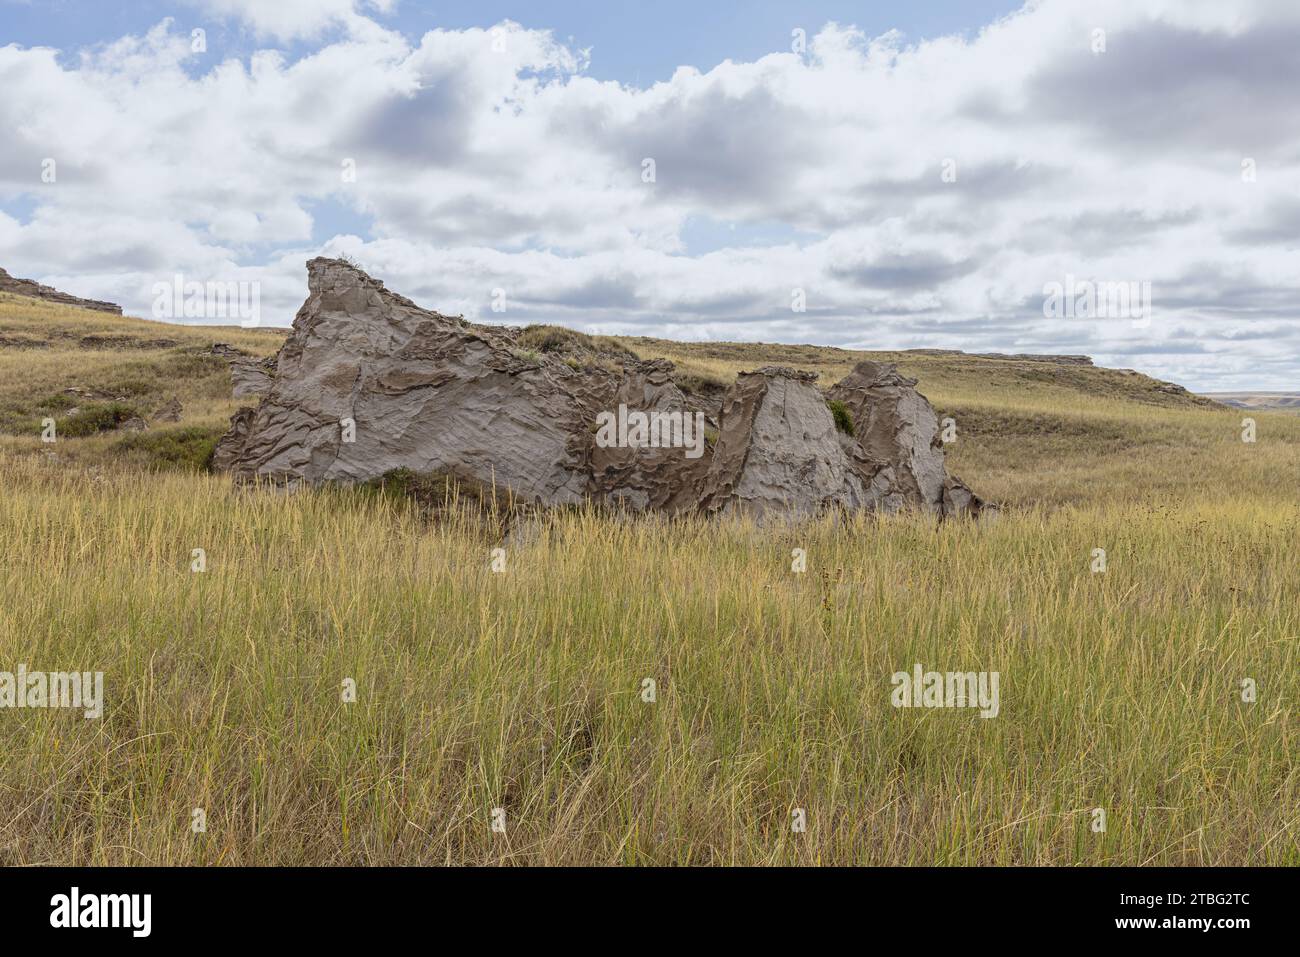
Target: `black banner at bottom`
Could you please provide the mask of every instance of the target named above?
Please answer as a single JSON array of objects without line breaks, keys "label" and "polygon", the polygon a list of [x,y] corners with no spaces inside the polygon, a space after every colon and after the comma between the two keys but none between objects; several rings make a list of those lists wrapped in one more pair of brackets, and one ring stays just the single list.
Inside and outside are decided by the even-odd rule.
[{"label": "black banner at bottom", "polygon": [[752,938],[763,943],[781,927],[852,933],[859,940],[902,935],[944,943],[1006,941],[1024,933],[1042,934],[1041,941],[1133,938],[1144,942],[1167,941],[1183,947],[1196,940],[1217,947],[1288,936],[1296,930],[1294,870],[1275,868],[1247,869],[716,869],[169,869],[12,868],[0,870],[0,901],[7,943],[35,939],[85,944],[112,939],[118,944],[286,942],[301,946],[317,942],[331,947],[452,930],[492,944],[512,940],[537,944],[575,934],[610,945],[634,935],[690,928],[692,942],[715,935],[732,946]]}]

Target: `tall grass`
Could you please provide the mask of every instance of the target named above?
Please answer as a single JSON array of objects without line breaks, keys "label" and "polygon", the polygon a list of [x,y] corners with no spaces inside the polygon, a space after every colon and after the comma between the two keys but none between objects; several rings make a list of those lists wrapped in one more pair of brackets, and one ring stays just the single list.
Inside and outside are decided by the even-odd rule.
[{"label": "tall grass", "polygon": [[[819,370],[829,384],[861,357],[897,361],[959,429],[947,461],[978,493],[1006,505],[996,522],[936,524],[923,516],[832,518],[795,528],[617,518],[591,510],[551,514],[509,527],[456,511],[434,521],[404,499],[357,490],[233,490],[226,478],[165,469],[198,467],[236,406],[215,340],[262,355],[279,345],[280,332],[158,324],[0,296],[0,616],[0,669],[104,671],[106,714],[0,708],[0,863],[170,864],[541,863],[1300,864],[1298,527],[1300,523],[1300,417],[1200,407],[1141,376],[1077,366],[945,356],[851,353],[809,346],[623,341],[644,356],[670,356],[693,383],[729,382],[738,370],[777,363]],[[927,670],[1000,672],[1000,715],[985,720],[973,709],[893,709],[890,677],[919,663]],[[153,411],[175,396],[185,407],[182,423],[124,436],[112,431],[40,444],[30,424],[88,403],[87,394]],[[1258,442],[1241,442],[1241,418],[1258,419]],[[1091,572],[1092,549],[1106,549],[1106,572]],[[793,548],[807,551],[807,572],[791,571]],[[190,571],[194,548],[206,551],[206,572]],[[505,548],[505,571],[492,571],[492,549]],[[792,830],[794,810],[806,812],[807,831]],[[357,701],[343,701],[344,680],[356,682]]]},{"label": "tall grass", "polygon": [[[431,522],[404,502],[356,491],[233,490],[223,477],[73,471],[10,455],[0,459],[0,667],[105,672],[105,715],[97,721],[68,710],[0,710],[0,863],[152,864],[779,864],[1300,864],[1300,728],[1296,727],[1300,506],[1208,493],[1166,510],[1100,494],[1081,507],[1012,509],[993,522],[936,524],[923,516],[834,518],[790,529],[613,517],[588,510],[553,514],[501,531],[463,514]],[[1000,671],[1001,714],[989,720],[970,709],[893,709],[889,677],[918,663],[931,670]],[[1108,550],[1105,574],[1089,570],[1094,547]],[[791,549],[806,549],[807,573],[791,572]],[[193,548],[206,550],[207,571],[191,572]],[[206,833],[191,830],[194,808],[206,811]],[[345,678],[357,683],[356,703],[341,701]],[[1242,701],[1244,678],[1257,682],[1258,700]],[[491,830],[493,808],[505,810],[505,833]],[[1093,808],[1106,809],[1106,831],[1093,831]],[[794,809],[806,810],[807,831],[792,831]],[[505,548],[505,571],[491,570],[495,547]]]}]

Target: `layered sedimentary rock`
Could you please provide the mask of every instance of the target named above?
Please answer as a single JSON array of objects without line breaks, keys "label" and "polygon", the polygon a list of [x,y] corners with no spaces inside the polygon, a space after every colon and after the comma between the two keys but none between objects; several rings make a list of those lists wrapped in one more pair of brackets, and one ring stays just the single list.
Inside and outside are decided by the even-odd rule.
[{"label": "layered sedimentary rock", "polygon": [[655,421],[657,443],[642,446],[594,441],[588,449],[593,495],[626,504],[637,509],[657,509],[677,512],[694,507],[699,499],[701,486],[709,466],[707,416],[672,382],[673,363],[663,359],[647,361],[624,360],[622,376],[614,380],[612,393],[595,389],[587,408],[595,415],[599,440],[601,415],[617,429],[620,421],[629,417],[621,411],[641,412]]},{"label": "layered sedimentary rock", "polygon": [[1045,363],[1064,365],[1093,366],[1092,358],[1085,355],[1037,354],[973,353],[967,353],[961,350],[930,348],[917,348],[905,350],[912,354],[942,357],[950,356],[966,358]]},{"label": "layered sedimentary rock", "polygon": [[881,496],[873,504],[891,511],[912,503],[941,509],[946,475],[937,417],[929,402],[915,389],[916,381],[901,375],[893,365],[862,361],[847,376],[827,391],[828,400],[841,402],[850,415],[853,425],[853,439],[846,450],[861,479],[869,484]]},{"label": "layered sedimentary rock", "polygon": [[122,308],[114,303],[79,298],[33,281],[10,276],[4,269],[0,268],[0,291],[49,301],[61,304],[122,315]]},{"label": "layered sedimentary rock", "polygon": [[220,444],[216,458],[237,476],[311,482],[367,480],[402,466],[418,472],[445,472],[508,490],[524,500],[555,504],[581,502],[588,483],[581,440],[586,418],[577,394],[577,374],[560,363],[546,363],[513,349],[508,338],[486,327],[470,327],[459,319],[423,310],[345,262],[317,258],[309,264],[309,297],[296,316],[293,332],[277,355],[274,378],[255,411],[237,416],[230,433]]},{"label": "layered sedimentary rock", "polygon": [[[809,516],[830,508],[893,510],[911,506],[946,515],[979,511],[980,501],[945,473],[935,414],[925,399],[891,367],[865,362],[823,396],[813,374],[773,367],[742,374],[721,402],[685,393],[673,382],[673,363],[622,356],[617,364],[559,352],[521,348],[521,331],[481,326],[422,309],[347,262],[318,258],[308,263],[309,295],[263,384],[259,406],[238,412],[213,461],[240,479],[261,478],[284,484],[365,481],[399,468],[458,477],[538,505],[566,505],[592,499],[636,510],[751,514],[760,519]],[[827,399],[842,401],[854,424],[838,428]]]},{"label": "layered sedimentary rock", "polygon": [[261,397],[270,391],[276,363],[275,358],[259,359],[247,355],[224,343],[219,343],[212,346],[212,353],[225,359],[230,367],[234,397]]},{"label": "layered sedimentary rock", "polygon": [[797,518],[815,514],[831,506],[866,507],[869,496],[846,451],[827,403],[815,386],[817,374],[770,366],[751,373],[742,373],[725,398],[720,420],[721,430],[707,476],[702,507],[711,512],[741,511],[762,518],[775,513]]},{"label": "layered sedimentary rock", "polygon": [[[721,433],[704,490],[703,508],[712,511],[739,510],[762,517],[773,513],[802,517],[833,507],[870,509],[890,512],[911,506],[945,515],[978,511],[982,504],[959,480],[946,475],[937,418],[928,401],[915,388],[916,382],[899,374],[893,365],[862,362],[823,395],[814,385],[816,375],[783,368],[767,368],[741,374],[723,405]],[[840,403],[847,416],[838,426],[827,401]]]}]

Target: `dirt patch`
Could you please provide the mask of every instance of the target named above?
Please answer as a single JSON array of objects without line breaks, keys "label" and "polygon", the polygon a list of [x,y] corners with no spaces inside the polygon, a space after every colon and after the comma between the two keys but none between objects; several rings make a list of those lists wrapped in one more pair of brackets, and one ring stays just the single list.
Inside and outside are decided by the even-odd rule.
[{"label": "dirt patch", "polygon": [[121,350],[125,349],[152,350],[174,348],[179,344],[177,340],[162,338],[146,338],[134,336],[117,334],[88,334],[81,337],[78,341],[79,347],[85,349],[102,349]]}]

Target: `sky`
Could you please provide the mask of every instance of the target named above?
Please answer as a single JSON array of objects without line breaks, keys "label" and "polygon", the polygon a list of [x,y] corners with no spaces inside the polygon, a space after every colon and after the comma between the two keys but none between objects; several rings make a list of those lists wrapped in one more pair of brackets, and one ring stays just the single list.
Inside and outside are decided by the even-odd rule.
[{"label": "sky", "polygon": [[[1204,390],[1300,388],[1300,5],[1290,0],[1089,0],[882,2],[429,2],[410,0],[0,1],[0,267],[80,295],[117,301],[131,314],[159,317],[160,282],[239,283],[256,290],[261,323],[288,326],[306,294],[306,259],[344,253],[393,289],[434,310],[493,323],[551,322],[590,332],[685,339],[811,343],[863,349],[927,348],[1092,355],[1099,364],[1134,369]],[[1057,295],[1093,283],[1134,293],[1105,311]]]}]

